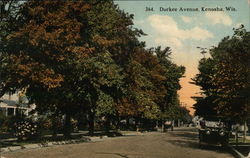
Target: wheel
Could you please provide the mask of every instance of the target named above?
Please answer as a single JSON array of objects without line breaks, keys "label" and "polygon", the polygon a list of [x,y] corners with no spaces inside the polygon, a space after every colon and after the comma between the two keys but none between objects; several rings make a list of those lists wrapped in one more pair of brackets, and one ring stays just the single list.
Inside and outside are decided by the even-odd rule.
[{"label": "wheel", "polygon": [[203,138],[201,133],[199,133],[199,148],[203,149],[204,147],[204,145],[202,143]]},{"label": "wheel", "polygon": [[199,147],[200,149],[204,149],[204,145],[203,144],[200,139],[199,141]]}]

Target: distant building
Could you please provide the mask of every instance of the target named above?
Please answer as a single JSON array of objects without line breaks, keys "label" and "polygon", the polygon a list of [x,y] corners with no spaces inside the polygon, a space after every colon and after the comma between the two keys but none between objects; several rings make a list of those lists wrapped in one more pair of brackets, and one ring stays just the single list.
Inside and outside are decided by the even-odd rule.
[{"label": "distant building", "polygon": [[22,115],[24,115],[28,116],[31,110],[32,111],[35,107],[35,105],[34,104],[30,105],[29,106],[27,97],[20,92],[17,92],[13,94],[7,94],[3,95],[0,99],[0,113],[1,113],[6,116],[12,116],[17,114],[18,113]]}]

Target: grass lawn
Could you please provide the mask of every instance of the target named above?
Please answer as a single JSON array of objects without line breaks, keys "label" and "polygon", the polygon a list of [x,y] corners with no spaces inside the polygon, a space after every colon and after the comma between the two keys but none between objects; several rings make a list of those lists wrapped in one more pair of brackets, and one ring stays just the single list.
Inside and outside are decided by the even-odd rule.
[{"label": "grass lawn", "polygon": [[[89,136],[88,133],[72,133],[71,138],[69,139],[64,137],[63,134],[58,134],[56,138],[53,138],[52,135],[48,135],[40,137],[34,140],[27,140],[21,141],[23,140],[17,140],[17,138],[13,138],[4,140],[5,141],[0,141],[0,148],[8,147],[13,146],[23,146],[29,144],[41,144],[51,142],[63,141],[70,140],[84,140],[87,138],[84,136]],[[109,137],[123,136],[122,135],[122,134],[118,132],[112,131],[107,134],[105,132],[101,131],[96,131],[93,136],[98,136],[100,137],[106,135]],[[49,131],[46,132],[42,134],[51,134],[47,132]]]},{"label": "grass lawn", "polygon": [[[238,138],[238,143],[240,144],[244,144],[250,145],[250,140],[246,140],[245,144],[244,141],[243,143],[243,138]],[[230,138],[229,141],[230,144],[236,144],[236,142],[235,138]]]}]

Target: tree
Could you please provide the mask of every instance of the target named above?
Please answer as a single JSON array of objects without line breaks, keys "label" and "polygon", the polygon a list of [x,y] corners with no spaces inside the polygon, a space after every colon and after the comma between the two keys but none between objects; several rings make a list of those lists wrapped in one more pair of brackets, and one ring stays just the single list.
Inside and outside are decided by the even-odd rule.
[{"label": "tree", "polygon": [[[90,32],[93,27],[90,26],[91,20],[88,20],[87,13],[91,7],[87,2],[58,2],[60,1],[50,2],[46,1],[40,2],[29,1],[24,4],[21,13],[22,23],[19,23],[18,30],[8,35],[6,51],[10,59],[7,70],[9,77],[4,80],[4,87],[11,87],[14,89],[27,89],[27,93],[30,100],[36,103],[39,110],[39,106],[52,107],[55,105],[66,116],[65,121],[65,127],[70,127],[69,121],[72,114],[80,107],[85,103],[91,103],[88,97],[90,93],[92,100],[97,100],[96,89],[92,90],[91,88],[103,88],[103,86],[114,86],[109,80],[117,71],[112,68],[112,64],[108,61],[112,61],[109,55],[105,54],[105,47],[113,43],[100,37],[98,38]],[[107,76],[108,81],[103,80],[106,75],[97,73],[109,73]],[[85,81],[89,74],[92,80]],[[67,129],[65,134],[71,133]],[[87,92],[90,88],[92,91]],[[103,53],[100,55],[97,53]],[[106,67],[106,70],[102,70]]]},{"label": "tree", "polygon": [[[122,80],[121,69],[116,63],[123,64],[118,61],[129,61],[125,57],[121,59],[118,54],[124,52],[120,47],[125,47],[125,45],[131,41],[123,36],[135,38],[137,33],[129,27],[132,23],[131,16],[119,10],[111,1],[94,3],[65,1],[63,2],[56,1],[50,2],[46,1],[42,2],[29,1],[24,3],[20,15],[22,20],[18,25],[18,29],[8,35],[6,39],[6,51],[10,60],[4,70],[8,76],[3,82],[4,88],[25,89],[31,102],[35,102],[40,110],[45,111],[51,108],[65,114],[65,127],[70,127],[69,121],[71,116],[80,109],[88,110],[92,130],[95,111],[98,103],[100,105],[99,112],[110,113],[110,111],[102,111],[103,107],[107,105],[106,100],[117,102],[120,94],[120,80]],[[95,16],[100,14],[99,9],[102,9],[101,15],[105,15],[107,21],[104,21],[102,16]],[[68,128],[65,134],[71,133]],[[110,21],[109,25],[105,25]]]},{"label": "tree", "polygon": [[215,101],[218,97],[217,93],[218,89],[217,88],[213,83],[212,79],[214,75],[216,72],[214,67],[215,65],[215,61],[211,58],[202,58],[199,62],[198,71],[199,69],[199,74],[197,74],[191,83],[195,84],[201,87],[202,92],[202,96],[200,97],[194,97],[194,98],[196,101],[197,102],[193,105],[195,110],[195,115],[203,116],[213,116],[218,115],[216,108],[217,107]]},{"label": "tree", "polygon": [[[116,44],[111,46],[106,47],[112,55],[112,57],[118,66],[119,65],[124,71],[124,80],[122,88],[124,92],[120,95],[121,99],[116,100],[116,111],[119,116],[133,116],[154,117],[157,112],[157,109],[153,108],[155,105],[151,98],[152,98],[149,94],[149,90],[152,85],[149,80],[150,75],[147,69],[141,63],[138,59],[138,54],[147,56],[148,52],[147,54],[144,47],[143,49],[143,44],[138,41],[137,37],[144,34],[141,30],[135,29],[132,27],[133,23],[133,15],[131,15],[122,11],[115,5],[111,2],[104,2],[95,6],[95,8],[90,12],[89,16],[92,20],[91,24],[93,25],[100,24],[94,28],[93,32],[95,32],[98,36],[103,35],[108,38],[112,38],[112,40]],[[153,112],[154,114],[150,116]]]},{"label": "tree", "polygon": [[21,3],[21,7],[18,13],[18,20],[16,27],[7,33],[3,38],[5,46],[3,51],[7,60],[0,73],[6,75],[1,81],[1,91],[12,90],[25,90],[30,102],[37,104],[37,110],[41,113],[49,111],[56,115],[63,115],[65,122],[64,131],[64,135],[70,137],[71,128],[70,119],[78,114],[86,114],[88,118],[90,135],[94,133],[94,120],[96,116],[108,118],[112,116],[119,118],[121,116],[141,118],[155,119],[167,112],[169,106],[177,106],[180,102],[176,91],[180,89],[179,80],[185,71],[184,67],[173,64],[168,57],[170,54],[170,47],[163,50],[159,47],[152,51],[145,48],[144,42],[139,42],[138,37],[145,34],[140,30],[133,28],[133,16],[120,10],[112,1],[98,1],[93,2],[85,1],[29,1]]},{"label": "tree", "polygon": [[235,34],[230,38],[229,37],[225,38],[219,43],[218,47],[214,48],[211,52],[216,60],[218,59],[216,67],[217,72],[213,79],[214,85],[218,87],[219,91],[219,95],[220,99],[218,101],[219,109],[223,114],[234,118],[238,120],[245,120],[249,115],[250,106],[249,103],[249,99],[250,95],[249,94],[250,84],[249,80],[250,68],[249,61],[250,63],[250,54],[249,50],[250,46],[249,42],[250,36],[250,32],[246,32],[245,28],[240,28],[235,30]]},{"label": "tree", "polygon": [[195,76],[194,80],[195,84],[201,86],[204,94],[205,94],[204,99],[197,102],[196,107],[199,105],[200,110],[206,107],[198,103],[205,102],[207,103],[204,105],[210,104],[210,107],[214,110],[216,110],[216,115],[221,115],[227,118],[235,120],[240,121],[246,120],[249,115],[249,90],[250,84],[249,79],[250,65],[249,67],[250,59],[249,46],[250,33],[245,30],[243,26],[242,28],[235,29],[234,35],[231,37],[226,37],[221,40],[217,46],[209,50],[211,57],[204,59],[206,58],[201,59],[199,67],[200,73]]},{"label": "tree", "polygon": [[173,109],[178,109],[180,105],[179,97],[177,93],[177,91],[182,88],[181,87],[179,81],[181,77],[183,77],[185,71],[185,67],[176,65],[170,60],[171,50],[168,46],[166,48],[162,50],[161,47],[156,47],[154,51],[161,66],[163,71],[162,73],[165,78],[166,78],[163,82],[162,84],[165,88],[167,93],[165,93],[163,98],[159,100],[159,104],[162,114],[162,118],[165,119],[175,119],[175,117],[178,117],[178,113]]},{"label": "tree", "polygon": [[8,70],[8,64],[10,61],[10,60],[6,52],[6,37],[11,33],[18,29],[18,25],[21,19],[19,17],[20,12],[19,12],[22,6],[18,1],[10,0],[1,0],[0,3],[0,13],[1,11],[0,18],[0,77],[0,97],[6,93],[7,91],[9,92],[13,92],[13,88],[7,87],[5,86],[4,81],[5,80],[9,77],[9,72],[5,71]]}]

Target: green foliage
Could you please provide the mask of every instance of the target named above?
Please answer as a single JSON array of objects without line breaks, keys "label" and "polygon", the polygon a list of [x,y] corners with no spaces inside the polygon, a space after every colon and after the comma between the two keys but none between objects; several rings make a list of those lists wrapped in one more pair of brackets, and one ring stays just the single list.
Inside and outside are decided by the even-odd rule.
[{"label": "green foliage", "polygon": [[205,97],[200,97],[194,98],[196,101],[197,102],[193,105],[195,110],[195,115],[204,116],[214,116],[218,114],[216,109],[216,105],[215,101],[218,97],[217,96],[217,87],[213,85],[213,81],[212,79],[214,76],[216,72],[215,67],[215,60],[214,60],[211,58],[202,58],[199,62],[198,71],[199,69],[199,74],[196,75],[195,78],[191,79],[193,80],[192,84],[193,83],[201,87],[202,93]]},{"label": "green foliage", "polygon": [[104,93],[105,92],[99,91],[101,92],[97,92],[100,93],[96,104],[97,104],[96,112],[97,116],[110,115],[115,115],[116,111],[115,110],[115,103],[113,98],[109,95]]},{"label": "green foliage", "polygon": [[38,134],[38,126],[34,121],[26,119],[27,120],[20,121],[15,124],[15,133],[14,135],[20,140],[26,140],[33,139],[37,138]]},{"label": "green foliage", "polygon": [[185,123],[190,123],[192,120],[192,116],[188,113],[190,112],[186,107],[180,106],[177,108],[177,119],[179,119]]},{"label": "green foliage", "polygon": [[[205,96],[203,100],[199,100],[195,106],[195,108],[201,110],[206,107],[210,107],[209,110],[216,111],[216,115],[220,115],[236,120],[241,121],[246,119],[249,115],[249,90],[250,84],[249,80],[250,68],[249,64],[250,62],[250,51],[249,53],[250,45],[249,41],[250,39],[250,32],[248,32],[244,29],[244,25],[241,28],[235,29],[235,34],[231,37],[226,37],[220,41],[218,45],[210,50],[211,57],[206,59],[203,58],[200,62],[199,70],[200,72],[194,79],[194,83],[202,87],[203,93]],[[203,102],[205,102],[205,106],[202,106]],[[197,110],[197,114],[201,114]]]},{"label": "green foliage", "polygon": [[218,115],[216,108],[216,106],[217,106],[215,102],[216,98],[217,97],[212,96],[209,96],[205,97],[199,97],[195,98],[196,102],[193,106],[194,106],[195,111],[195,115],[203,116],[204,117],[209,116],[207,117],[211,116],[214,116]]},{"label": "green foliage", "polygon": [[13,83],[10,87],[3,86],[5,85],[2,83],[10,77],[8,67],[8,63],[11,62],[7,54],[6,49],[7,44],[6,37],[11,33],[17,30],[18,26],[19,23],[21,19],[19,16],[20,12],[19,12],[22,5],[17,1],[9,0],[0,0],[0,77],[0,97],[7,91],[13,91],[14,87]]},{"label": "green foliage", "polygon": [[158,99],[158,105],[160,106],[162,118],[168,118],[174,119],[178,117],[179,117],[178,110],[177,111],[175,110],[180,108],[180,104],[179,97],[177,93],[177,92],[181,87],[179,81],[181,77],[183,77],[185,71],[185,67],[176,65],[170,60],[171,50],[168,46],[166,48],[162,50],[161,47],[158,47],[153,50],[151,49],[156,55],[161,67],[162,71],[161,74],[166,78],[162,81],[162,85],[165,87],[166,91],[163,97]]},{"label": "green foliage", "polygon": [[[179,80],[184,75],[185,67],[175,65],[170,59],[171,52],[169,47],[162,50],[161,47],[147,50],[143,42],[139,42],[138,37],[145,34],[140,30],[133,27],[133,16],[121,10],[111,1],[103,1],[91,2],[81,1],[77,2],[73,1],[30,1],[22,3],[22,8],[19,13],[20,20],[15,22],[15,27],[4,36],[5,54],[3,59],[5,64],[1,64],[0,73],[7,76],[1,80],[1,93],[11,90],[24,90],[30,102],[36,104],[36,110],[41,114],[48,112],[55,117],[65,115],[65,131],[71,132],[71,118],[81,114],[87,114],[89,121],[95,120],[95,115],[108,117],[111,116],[128,116],[155,119],[167,115],[170,109],[179,106],[179,98],[176,92],[180,89]],[[173,111],[173,117],[176,117]]]},{"label": "green foliage", "polygon": [[0,116],[0,131],[3,132],[11,132],[9,133],[13,134],[15,130],[15,124],[19,121],[25,119],[24,117],[19,115],[13,116],[6,116],[2,114]]},{"label": "green foliage", "polygon": [[3,132],[7,132],[9,127],[8,128],[8,124],[7,121],[8,123],[7,119],[9,119],[4,115],[1,113],[0,116],[0,128],[1,126],[0,131]]}]

